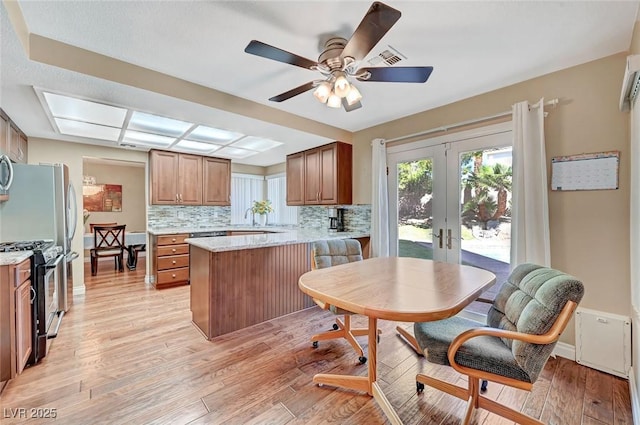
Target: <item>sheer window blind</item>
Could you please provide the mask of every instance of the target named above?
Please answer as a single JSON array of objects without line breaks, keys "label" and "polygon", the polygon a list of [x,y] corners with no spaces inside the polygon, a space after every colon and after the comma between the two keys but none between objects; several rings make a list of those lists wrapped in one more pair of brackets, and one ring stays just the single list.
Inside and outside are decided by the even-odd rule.
[{"label": "sheer window blind", "polygon": [[[250,211],[245,220],[245,213],[247,209],[252,207],[254,200],[264,200],[264,177],[255,175],[232,173],[231,190],[231,224],[243,224],[252,225]],[[269,222],[272,222],[271,217],[269,215]]]},{"label": "sheer window blind", "polygon": [[297,225],[298,208],[294,206],[286,206],[286,174],[278,174],[265,177],[267,180],[267,199],[271,200],[274,212],[269,215],[269,223],[285,225]]}]

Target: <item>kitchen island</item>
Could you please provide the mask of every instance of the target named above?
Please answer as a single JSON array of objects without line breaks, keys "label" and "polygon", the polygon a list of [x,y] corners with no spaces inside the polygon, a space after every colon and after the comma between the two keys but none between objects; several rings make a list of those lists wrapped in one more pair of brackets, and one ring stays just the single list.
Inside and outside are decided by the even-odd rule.
[{"label": "kitchen island", "polygon": [[288,229],[275,233],[205,238],[191,238],[184,241],[190,245],[190,261],[191,309],[193,322],[204,335],[208,339],[310,307],[315,303],[298,289],[298,278],[310,269],[310,255],[311,243],[319,240],[353,238],[360,240],[364,253],[368,252],[369,234],[360,232],[349,232],[331,233],[324,230],[302,229]]}]

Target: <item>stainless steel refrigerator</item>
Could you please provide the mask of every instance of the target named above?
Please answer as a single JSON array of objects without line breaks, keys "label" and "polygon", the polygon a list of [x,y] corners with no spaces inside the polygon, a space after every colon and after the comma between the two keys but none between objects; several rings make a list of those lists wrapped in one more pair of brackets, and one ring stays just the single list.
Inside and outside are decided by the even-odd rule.
[{"label": "stainless steel refrigerator", "polygon": [[77,221],[77,208],[76,193],[69,179],[69,170],[65,164],[42,165],[13,164],[13,182],[10,188],[8,201],[0,204],[2,223],[0,227],[0,242],[52,239],[60,247],[65,258],[65,265],[58,289],[59,311],[66,311],[71,307],[73,298],[72,262],[79,255],[71,250],[71,243],[76,231]]}]

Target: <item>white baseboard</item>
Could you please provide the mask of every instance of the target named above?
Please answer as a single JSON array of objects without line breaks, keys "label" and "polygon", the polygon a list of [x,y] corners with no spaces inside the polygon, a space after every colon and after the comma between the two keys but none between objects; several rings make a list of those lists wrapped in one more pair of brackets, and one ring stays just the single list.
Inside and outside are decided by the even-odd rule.
[{"label": "white baseboard", "polygon": [[155,279],[153,275],[145,275],[144,283],[145,282],[147,284],[153,284]]},{"label": "white baseboard", "polygon": [[635,380],[635,376],[633,367],[631,367],[629,371],[629,381],[631,401],[631,406],[633,418],[633,425],[640,425],[640,401]]},{"label": "white baseboard", "polygon": [[558,342],[555,347],[552,355],[562,357],[574,361],[576,360],[576,353],[575,346],[562,342]]},{"label": "white baseboard", "polygon": [[73,295],[84,295],[86,289],[84,285],[80,285],[82,286],[73,286]]}]

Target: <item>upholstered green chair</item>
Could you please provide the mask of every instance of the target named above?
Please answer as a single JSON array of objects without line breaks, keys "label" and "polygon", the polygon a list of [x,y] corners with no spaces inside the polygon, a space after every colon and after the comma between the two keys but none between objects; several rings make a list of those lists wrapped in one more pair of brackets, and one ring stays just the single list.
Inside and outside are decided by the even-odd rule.
[{"label": "upholstered green chair", "polygon": [[[363,260],[362,250],[359,241],[352,239],[335,240],[317,241],[312,244],[311,261],[311,265],[312,269],[320,269]],[[368,335],[368,328],[351,328],[351,317],[352,313],[314,298],[314,302],[323,309],[328,310],[337,315],[343,316],[343,320],[337,317],[336,322],[333,326],[333,330],[313,335],[311,339],[313,346],[317,348],[319,341],[340,338],[345,338],[359,355],[359,362],[364,363],[367,361],[362,348],[355,337]],[[381,334],[380,329],[377,334]]]},{"label": "upholstered green chair", "polygon": [[560,335],[567,325],[584,293],[583,284],[574,277],[553,269],[531,264],[522,264],[515,268],[501,289],[488,313],[486,325],[459,317],[454,317],[439,321],[414,324],[415,341],[429,362],[450,366],[468,377],[468,389],[421,374],[416,375],[418,393],[423,390],[425,384],[468,401],[467,409],[462,424],[468,424],[475,409],[482,408],[523,425],[542,425],[540,421],[479,395],[479,380],[486,380],[530,391],[552,352]]}]

